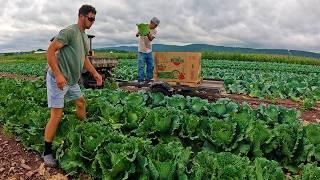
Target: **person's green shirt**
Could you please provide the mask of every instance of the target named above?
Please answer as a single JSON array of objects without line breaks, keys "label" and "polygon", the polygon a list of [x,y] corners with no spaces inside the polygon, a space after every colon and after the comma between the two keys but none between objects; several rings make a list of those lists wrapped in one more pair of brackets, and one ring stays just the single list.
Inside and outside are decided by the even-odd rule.
[{"label": "person's green shirt", "polygon": [[82,33],[76,23],[60,31],[59,34],[54,38],[65,46],[59,50],[57,55],[58,61],[58,65],[60,70],[66,79],[69,85],[77,84],[80,78],[81,73],[83,69],[85,58],[88,54],[89,50],[88,45],[88,38],[84,31]]}]

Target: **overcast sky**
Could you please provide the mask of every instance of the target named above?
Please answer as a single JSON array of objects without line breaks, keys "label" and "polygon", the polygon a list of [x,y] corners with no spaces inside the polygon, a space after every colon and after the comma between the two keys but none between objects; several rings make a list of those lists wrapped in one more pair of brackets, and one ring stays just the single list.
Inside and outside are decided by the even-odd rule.
[{"label": "overcast sky", "polygon": [[294,49],[320,52],[320,0],[146,0],[142,1],[134,0],[98,0],[94,1],[66,0],[0,0],[1,7],[0,14],[0,52],[4,52],[20,50],[31,50],[41,48],[46,49],[50,38],[56,35],[60,29],[77,22],[77,15],[79,7],[83,4],[93,5],[97,11],[96,20],[91,29],[87,33],[96,35],[93,44],[94,48],[116,45],[133,45],[137,44],[136,31],[136,23],[149,22],[153,16],[157,16],[161,21],[158,31],[158,36],[153,43],[172,44],[180,45],[194,43],[202,43],[227,46],[240,47],[268,48]]}]

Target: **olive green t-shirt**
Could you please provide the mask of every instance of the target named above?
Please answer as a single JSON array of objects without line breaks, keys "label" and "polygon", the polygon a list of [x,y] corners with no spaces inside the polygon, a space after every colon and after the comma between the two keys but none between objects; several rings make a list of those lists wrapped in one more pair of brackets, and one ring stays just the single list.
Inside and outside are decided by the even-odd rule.
[{"label": "olive green t-shirt", "polygon": [[59,49],[57,57],[58,59],[58,65],[60,70],[66,79],[69,85],[77,84],[80,78],[81,73],[83,69],[85,58],[88,54],[89,50],[88,45],[88,38],[85,32],[81,32],[77,24],[73,24],[62,30],[59,33],[54,39],[64,44],[63,48]]}]

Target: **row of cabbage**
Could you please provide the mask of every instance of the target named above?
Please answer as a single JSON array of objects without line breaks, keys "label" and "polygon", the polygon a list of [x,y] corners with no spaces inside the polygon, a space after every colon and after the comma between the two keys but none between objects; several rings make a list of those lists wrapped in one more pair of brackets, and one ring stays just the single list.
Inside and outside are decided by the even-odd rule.
[{"label": "row of cabbage", "polygon": [[[291,99],[298,102],[302,102],[305,109],[310,109],[320,100],[320,83],[319,74],[320,70],[319,66],[309,65],[283,64],[279,63],[257,62],[243,62],[212,60],[202,60],[202,76],[205,78],[224,80],[225,89],[228,93],[239,94],[245,94],[253,97],[269,99],[281,98],[282,99]],[[5,72],[21,74],[25,75],[42,76],[44,75],[45,63],[20,63],[0,64],[0,72]],[[137,76],[137,64],[135,60],[119,60],[119,65],[114,70],[114,77],[119,79],[128,80],[135,80]]]},{"label": "row of cabbage", "polygon": [[[203,78],[223,80],[226,91],[233,94],[243,94],[258,98],[271,99],[281,98],[282,99],[289,99],[302,103],[305,109],[311,109],[320,99],[320,81],[319,77],[320,67],[316,66],[308,65],[282,64],[281,63],[251,62],[244,62],[209,60],[202,60],[202,74]],[[115,77],[120,79],[135,80],[137,72],[136,62],[131,60],[121,60],[119,65],[115,70]]]}]

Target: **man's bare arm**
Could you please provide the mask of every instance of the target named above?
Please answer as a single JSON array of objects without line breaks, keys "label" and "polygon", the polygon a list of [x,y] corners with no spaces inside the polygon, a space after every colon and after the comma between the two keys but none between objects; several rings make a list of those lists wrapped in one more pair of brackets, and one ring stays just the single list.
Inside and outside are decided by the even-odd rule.
[{"label": "man's bare arm", "polygon": [[57,76],[61,74],[62,74],[58,66],[58,61],[56,56],[56,52],[63,47],[63,44],[58,41],[54,40],[49,46],[47,52],[47,58],[48,64],[50,67],[54,75]]},{"label": "man's bare arm", "polygon": [[52,71],[56,79],[57,84],[58,88],[63,89],[64,86],[67,82],[60,70],[58,66],[58,62],[56,54],[56,52],[64,46],[61,42],[54,40],[49,46],[47,52],[47,58],[48,64]]},{"label": "man's bare arm", "polygon": [[95,69],[88,58],[89,57],[85,57],[84,66],[84,68],[88,71],[93,75],[97,73],[96,69]]},{"label": "man's bare arm", "polygon": [[150,41],[152,41],[155,37],[153,35],[152,36],[150,32],[147,36]]}]

